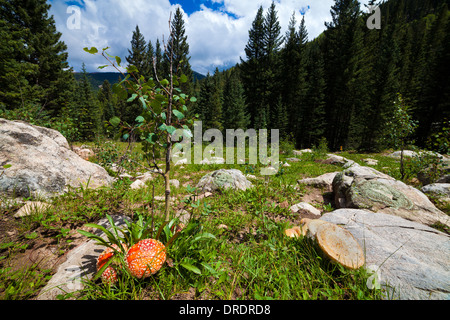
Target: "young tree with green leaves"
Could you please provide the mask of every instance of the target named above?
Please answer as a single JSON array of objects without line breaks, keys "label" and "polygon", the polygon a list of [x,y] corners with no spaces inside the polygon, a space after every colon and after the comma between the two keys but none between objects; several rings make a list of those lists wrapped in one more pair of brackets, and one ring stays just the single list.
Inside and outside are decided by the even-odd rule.
[{"label": "young tree with green leaves", "polygon": [[403,179],[405,175],[403,157],[403,152],[407,145],[413,143],[412,136],[417,127],[417,122],[413,120],[411,115],[409,113],[409,107],[403,100],[401,94],[398,94],[393,106],[390,120],[385,124],[384,131],[384,140],[389,147],[393,147],[401,150],[400,167],[401,179]]},{"label": "young tree with green leaves", "polygon": [[[169,181],[171,170],[172,147],[179,142],[174,141],[173,136],[181,131],[183,136],[192,137],[191,129],[187,126],[193,124],[192,120],[186,118],[189,103],[197,102],[195,98],[182,93],[178,88],[181,84],[188,82],[188,78],[185,74],[175,75],[174,56],[174,51],[168,51],[164,53],[168,60],[169,74],[168,79],[147,79],[140,77],[130,81],[131,76],[140,71],[133,65],[126,67],[128,73],[123,80],[113,86],[113,90],[120,99],[130,102],[138,101],[142,108],[141,113],[136,119],[136,124],[132,125],[125,123],[118,117],[114,117],[109,121],[113,127],[118,128],[123,138],[127,140],[130,135],[134,135],[139,138],[143,146],[144,156],[148,164],[148,170],[155,170],[163,176],[165,183],[165,220],[170,221],[170,198],[171,190]],[[105,51],[110,48],[104,48],[101,54],[120,72],[121,58],[117,56],[113,57]],[[156,153],[157,148],[163,148],[165,160],[165,170],[160,169],[157,162]],[[99,52],[97,48],[83,48],[88,53],[95,54]],[[172,34],[168,39],[173,39]],[[174,48],[172,43],[170,48]]]}]

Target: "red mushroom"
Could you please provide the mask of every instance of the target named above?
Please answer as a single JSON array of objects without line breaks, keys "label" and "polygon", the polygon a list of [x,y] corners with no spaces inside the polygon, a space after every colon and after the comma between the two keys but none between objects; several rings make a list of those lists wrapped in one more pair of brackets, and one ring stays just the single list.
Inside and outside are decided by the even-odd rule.
[{"label": "red mushroom", "polygon": [[[113,257],[115,252],[112,248],[108,247],[101,253],[97,260],[97,271],[98,271]],[[101,276],[102,280],[107,283],[114,284],[117,280],[117,272],[114,267],[110,265],[103,272]],[[127,248],[126,244],[122,244],[122,246],[126,252],[128,248]],[[114,244],[112,247],[117,250],[119,250],[118,246]]]},{"label": "red mushroom", "polygon": [[145,239],[140,241],[136,244],[131,247],[128,252],[126,258],[127,265],[129,270],[132,275],[138,278],[147,277],[154,274],[161,268],[164,263],[166,259],[166,249],[164,245],[160,241],[153,239]]}]

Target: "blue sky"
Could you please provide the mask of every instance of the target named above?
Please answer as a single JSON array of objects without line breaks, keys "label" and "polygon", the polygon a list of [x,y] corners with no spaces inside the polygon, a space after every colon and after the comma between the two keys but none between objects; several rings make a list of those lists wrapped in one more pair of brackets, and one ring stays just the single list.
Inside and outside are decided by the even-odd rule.
[{"label": "blue sky", "polygon": [[[49,13],[54,16],[57,28],[62,34],[62,39],[68,47],[69,63],[76,71],[80,71],[82,62],[86,64],[88,72],[98,72],[97,67],[106,63],[102,56],[93,56],[83,52],[82,48],[94,46],[99,48],[110,47],[110,54],[121,56],[123,61],[128,53],[133,30],[138,25],[146,40],[155,44],[157,38],[161,41],[168,39],[168,20],[171,12],[173,14],[178,6],[182,7],[190,49],[191,65],[194,70],[203,74],[214,71],[216,67],[220,69],[227,68],[239,62],[240,57],[245,58],[244,48],[248,40],[248,31],[261,4],[266,12],[273,0],[209,0],[205,1],[195,0],[76,0],[69,1],[61,0],[47,0],[52,6]],[[275,0],[283,35],[285,33],[291,16],[294,11],[298,24],[303,14],[310,39],[317,37],[324,29],[324,22],[331,20],[330,9],[335,0]],[[101,71],[115,71],[111,67]],[[363,0],[363,4],[369,0]]]}]

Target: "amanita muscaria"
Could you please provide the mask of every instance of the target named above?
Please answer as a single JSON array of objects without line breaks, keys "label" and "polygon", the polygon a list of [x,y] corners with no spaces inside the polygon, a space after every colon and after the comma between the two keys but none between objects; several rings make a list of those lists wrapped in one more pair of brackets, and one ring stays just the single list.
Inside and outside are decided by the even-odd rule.
[{"label": "amanita muscaria", "polygon": [[164,263],[166,259],[166,249],[163,243],[157,240],[153,239],[145,239],[140,241],[131,247],[128,251],[126,258],[126,260],[130,273],[137,278],[148,277],[153,274],[154,274],[161,268]]},{"label": "amanita muscaria", "polygon": [[[99,271],[109,260],[113,258],[115,251],[110,247],[108,247],[101,253],[97,260],[97,271]],[[103,272],[101,276],[102,280],[109,283],[114,284],[117,280],[117,272],[113,266],[109,265]],[[126,244],[122,244],[122,248],[123,247],[125,252],[126,252],[128,248],[127,248]],[[112,245],[113,248],[119,251],[120,250],[118,246],[114,244],[115,245]]]}]

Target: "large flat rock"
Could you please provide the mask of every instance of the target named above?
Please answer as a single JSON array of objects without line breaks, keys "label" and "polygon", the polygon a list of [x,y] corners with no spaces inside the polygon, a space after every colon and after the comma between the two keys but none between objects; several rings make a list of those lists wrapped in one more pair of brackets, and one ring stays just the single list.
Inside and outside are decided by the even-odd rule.
[{"label": "large flat rock", "polygon": [[337,224],[351,232],[362,246],[365,253],[366,266],[375,266],[378,270],[382,286],[386,291],[385,299],[419,300],[450,300],[450,236],[425,225],[404,219],[400,217],[382,213],[375,213],[370,211],[357,209],[340,209],[326,214],[319,219]]}]

